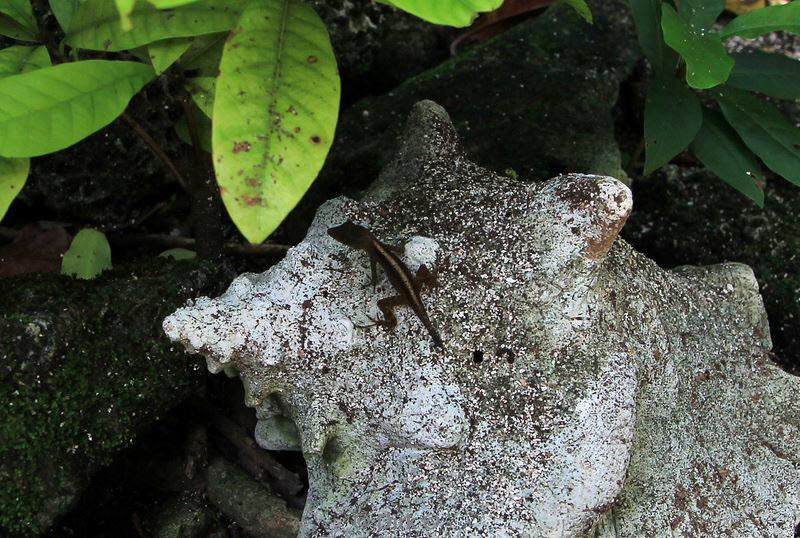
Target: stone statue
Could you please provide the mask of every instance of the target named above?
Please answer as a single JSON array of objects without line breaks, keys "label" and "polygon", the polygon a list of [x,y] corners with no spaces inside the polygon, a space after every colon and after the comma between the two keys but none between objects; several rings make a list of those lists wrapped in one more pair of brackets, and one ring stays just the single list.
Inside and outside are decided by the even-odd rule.
[{"label": "stone statue", "polygon": [[[614,178],[571,174],[538,183],[515,182],[465,160],[446,112],[432,102],[421,102],[413,109],[400,152],[361,201],[336,198],[321,206],[305,240],[263,274],[242,274],[219,299],[201,298],[164,320],[168,337],[205,356],[211,371],[236,371],[259,418],[257,441],[267,449],[302,449],[309,471],[310,489],[299,536],[507,537],[730,536],[791,536],[800,519],[800,381],[779,370],[768,360],[769,331],[756,280],[748,267],[736,264],[663,270],[616,238],[633,206],[629,189]],[[419,288],[421,300],[444,345],[439,349],[414,309],[398,307],[396,327],[386,328],[378,300],[399,294],[381,270],[373,288],[369,256],[332,239],[327,230],[348,221],[364,227],[386,246],[396,246],[396,256],[413,276],[422,265],[436,276],[437,285]]]}]

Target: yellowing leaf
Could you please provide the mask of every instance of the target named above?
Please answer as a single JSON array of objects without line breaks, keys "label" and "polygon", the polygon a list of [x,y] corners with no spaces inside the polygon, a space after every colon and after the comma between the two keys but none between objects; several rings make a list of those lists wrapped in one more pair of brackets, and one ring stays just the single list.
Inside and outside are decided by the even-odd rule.
[{"label": "yellowing leaf", "polygon": [[214,167],[225,207],[241,233],[252,243],[260,243],[276,228],[304,194],[320,170],[333,139],[338,112],[340,88],[335,58],[325,26],[311,7],[299,0],[264,0],[251,3],[244,11],[224,47],[216,87],[212,120],[212,140]]}]

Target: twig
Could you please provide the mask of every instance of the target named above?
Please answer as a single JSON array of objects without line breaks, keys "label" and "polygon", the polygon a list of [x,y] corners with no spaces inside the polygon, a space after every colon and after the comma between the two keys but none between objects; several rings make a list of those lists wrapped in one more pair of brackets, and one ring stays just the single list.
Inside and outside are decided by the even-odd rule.
[{"label": "twig", "polygon": [[122,113],[121,117],[127,121],[134,130],[150,148],[163,163],[169,168],[173,175],[181,186],[186,192],[191,192],[188,184],[176,167],[170,158],[166,155],[158,144],[126,111]]},{"label": "twig", "polygon": [[[163,234],[108,234],[108,239],[110,243],[120,246],[134,246],[145,245],[163,248],[179,248],[194,249],[197,241],[193,238],[167,235]],[[225,243],[224,248],[225,253],[244,255],[282,255],[289,249],[290,245],[276,244],[251,244]],[[0,241],[12,242],[20,232],[13,228],[5,227],[0,227]]]},{"label": "twig", "polygon": [[211,166],[201,147],[201,142],[196,120],[191,105],[191,97],[187,91],[181,87],[178,98],[184,113],[194,152],[194,163],[195,171],[192,175],[191,210],[194,233],[197,239],[197,247],[198,256],[207,259],[218,259],[222,254],[224,241],[222,232],[221,217],[218,189]]}]

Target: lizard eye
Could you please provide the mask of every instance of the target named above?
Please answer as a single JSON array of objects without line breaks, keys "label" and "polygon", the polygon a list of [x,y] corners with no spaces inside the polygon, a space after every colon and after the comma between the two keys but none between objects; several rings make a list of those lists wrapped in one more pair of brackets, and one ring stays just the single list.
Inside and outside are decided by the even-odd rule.
[{"label": "lizard eye", "polygon": [[473,352],[473,361],[475,364],[479,364],[483,362],[484,352],[480,350],[476,350],[474,351]]}]

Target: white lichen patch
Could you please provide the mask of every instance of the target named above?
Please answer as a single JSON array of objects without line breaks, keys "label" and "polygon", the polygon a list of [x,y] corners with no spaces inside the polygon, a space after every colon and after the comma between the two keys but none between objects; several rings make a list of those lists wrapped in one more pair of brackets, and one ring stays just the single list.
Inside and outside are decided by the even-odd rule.
[{"label": "white lichen patch", "polygon": [[[664,271],[616,238],[631,209],[631,191],[613,178],[570,174],[537,185],[509,180],[469,163],[458,151],[452,127],[441,109],[426,102],[414,109],[405,143],[374,188],[360,203],[340,197],[321,206],[304,242],[289,251],[284,260],[261,275],[241,275],[221,298],[200,299],[164,320],[167,335],[206,356],[211,370],[235,369],[244,383],[247,403],[257,408],[257,439],[265,448],[303,450],[308,465],[310,488],[300,536],[505,537],[602,535],[607,536],[717,535],[720,528],[741,536],[790,536],[800,512],[799,412],[790,410],[799,383],[768,364],[769,333],[756,282],[747,268],[735,264]],[[381,271],[373,289],[368,255],[335,242],[326,231],[348,220],[367,227],[385,244],[404,247],[402,258],[413,274],[423,264],[438,277],[438,286],[422,288],[422,301],[445,346],[439,350],[422,322],[408,306],[396,309],[397,325],[392,331],[372,323],[382,317],[377,300],[398,294]]]}]

